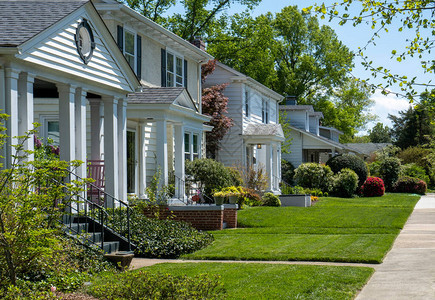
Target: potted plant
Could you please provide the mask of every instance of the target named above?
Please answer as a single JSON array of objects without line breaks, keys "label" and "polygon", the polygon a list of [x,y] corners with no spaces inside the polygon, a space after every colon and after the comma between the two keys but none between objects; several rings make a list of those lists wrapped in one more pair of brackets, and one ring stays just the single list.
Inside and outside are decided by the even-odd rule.
[{"label": "potted plant", "polygon": [[215,202],[216,205],[222,205],[224,203],[224,199],[226,196],[225,192],[219,191],[220,192],[215,192],[213,195]]}]

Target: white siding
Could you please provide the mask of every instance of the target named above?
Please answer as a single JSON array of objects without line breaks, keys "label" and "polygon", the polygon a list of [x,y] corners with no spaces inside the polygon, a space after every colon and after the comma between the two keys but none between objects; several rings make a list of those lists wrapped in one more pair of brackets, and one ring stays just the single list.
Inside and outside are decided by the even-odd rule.
[{"label": "white siding", "polygon": [[80,58],[77,52],[74,37],[77,26],[82,17],[91,19],[85,14],[78,18],[72,18],[61,28],[29,49],[19,56],[23,60],[44,66],[58,71],[62,71],[68,74],[81,77],[81,78],[129,91],[130,87],[118,65],[106,47],[97,29],[93,26],[92,21],[89,21],[93,31],[96,46],[94,50],[93,55],[89,63],[85,65]]},{"label": "white siding", "polygon": [[292,139],[291,143],[290,148],[291,153],[282,153],[282,159],[284,159],[290,162],[295,166],[293,167],[298,167],[303,161],[303,149],[302,151],[303,143],[302,136],[304,136],[300,133],[295,131],[291,131],[290,136]]},{"label": "white siding", "polygon": [[309,119],[309,131],[314,134],[317,135],[319,135],[319,121],[318,117],[314,116],[310,116]]},{"label": "white siding", "polygon": [[287,118],[288,118],[291,125],[300,129],[308,131],[307,124],[308,123],[307,116],[307,112],[305,111],[287,111]]},{"label": "white siding", "polygon": [[146,171],[146,187],[150,184],[153,176],[157,170],[156,163],[157,155],[156,150],[157,152],[156,128],[156,124],[153,122],[148,122],[145,127],[145,149]]}]

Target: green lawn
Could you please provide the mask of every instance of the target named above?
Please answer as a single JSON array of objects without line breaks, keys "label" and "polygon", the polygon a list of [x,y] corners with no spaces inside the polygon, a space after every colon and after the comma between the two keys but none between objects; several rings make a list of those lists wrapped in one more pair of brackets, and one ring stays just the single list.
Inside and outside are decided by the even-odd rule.
[{"label": "green lawn", "polygon": [[345,199],[339,198],[324,198],[314,206],[309,208],[287,207],[256,207],[238,211],[238,218],[240,228],[213,232],[216,241],[210,246],[204,249],[182,257],[186,259],[224,259],[247,260],[296,260],[357,262],[380,263],[408,218],[420,196],[401,194],[387,194],[382,197]]},{"label": "green lawn", "polygon": [[372,268],[298,265],[254,264],[237,263],[233,264],[219,263],[179,263],[175,264],[160,264],[145,268],[147,271],[191,276],[202,274],[217,275],[221,276],[220,280],[223,284],[228,299],[349,299],[353,299],[358,290],[365,284],[373,272]]}]

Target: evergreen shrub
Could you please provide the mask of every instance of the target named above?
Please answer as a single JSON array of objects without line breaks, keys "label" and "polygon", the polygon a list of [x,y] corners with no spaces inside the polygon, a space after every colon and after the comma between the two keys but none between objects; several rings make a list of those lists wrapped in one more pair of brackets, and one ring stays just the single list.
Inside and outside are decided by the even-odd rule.
[{"label": "evergreen shrub", "polygon": [[321,189],[324,193],[325,191],[329,192],[332,185],[332,178],[333,174],[329,166],[326,166],[315,163],[304,163],[299,166],[295,171],[294,179],[296,180],[297,184],[305,188],[316,188]]},{"label": "evergreen shrub", "polygon": [[354,194],[358,187],[358,176],[353,170],[346,168],[344,168],[334,176],[334,186],[333,191],[336,196],[347,198],[352,197],[353,193]]},{"label": "evergreen shrub", "polygon": [[359,157],[355,155],[349,154],[341,154],[331,158],[327,161],[326,165],[330,167],[333,172],[336,173],[340,172],[342,169],[347,168],[353,170],[357,174],[359,179],[358,184],[359,187],[364,183],[368,176],[368,170],[367,166],[363,160]]},{"label": "evergreen shrub", "polygon": [[277,207],[281,206],[281,202],[278,196],[277,196],[272,193],[265,193],[262,198],[263,206],[272,206]]},{"label": "evergreen shrub", "polygon": [[427,183],[430,182],[430,179],[426,172],[424,168],[414,163],[410,163],[408,164],[402,165],[402,172],[403,176],[410,177],[418,178],[418,179],[422,180]]},{"label": "evergreen shrub", "polygon": [[385,188],[384,183],[382,179],[378,177],[368,177],[365,182],[362,186],[361,188],[361,192],[364,197],[375,197],[384,195],[385,191]]},{"label": "evergreen shrub", "polygon": [[420,179],[411,177],[403,176],[405,177],[400,177],[393,187],[394,192],[401,193],[414,193],[423,195],[425,194],[427,190],[427,186],[426,182]]},{"label": "evergreen shrub", "polygon": [[381,177],[383,180],[385,185],[386,191],[391,191],[393,187],[393,186],[398,179],[400,175],[401,169],[401,164],[399,159],[395,157],[388,157],[381,161],[380,166],[380,173]]},{"label": "evergreen shrub", "polygon": [[281,177],[284,182],[290,185],[292,185],[294,184],[294,180],[295,168],[292,163],[289,162],[283,159],[281,161]]}]

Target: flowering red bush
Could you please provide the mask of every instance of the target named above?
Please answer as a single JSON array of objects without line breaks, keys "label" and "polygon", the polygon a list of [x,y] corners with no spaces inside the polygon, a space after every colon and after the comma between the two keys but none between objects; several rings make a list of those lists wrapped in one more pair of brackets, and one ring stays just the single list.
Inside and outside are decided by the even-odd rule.
[{"label": "flowering red bush", "polygon": [[385,191],[385,188],[384,183],[382,179],[377,177],[368,177],[364,183],[361,188],[361,193],[362,193],[364,197],[371,197],[380,196],[384,195]]},{"label": "flowering red bush", "polygon": [[427,185],[424,181],[417,178],[409,177],[404,176],[404,177],[399,178],[397,182],[394,184],[393,188],[394,192],[401,193],[412,193],[421,194],[421,195],[425,194],[427,189]]}]

